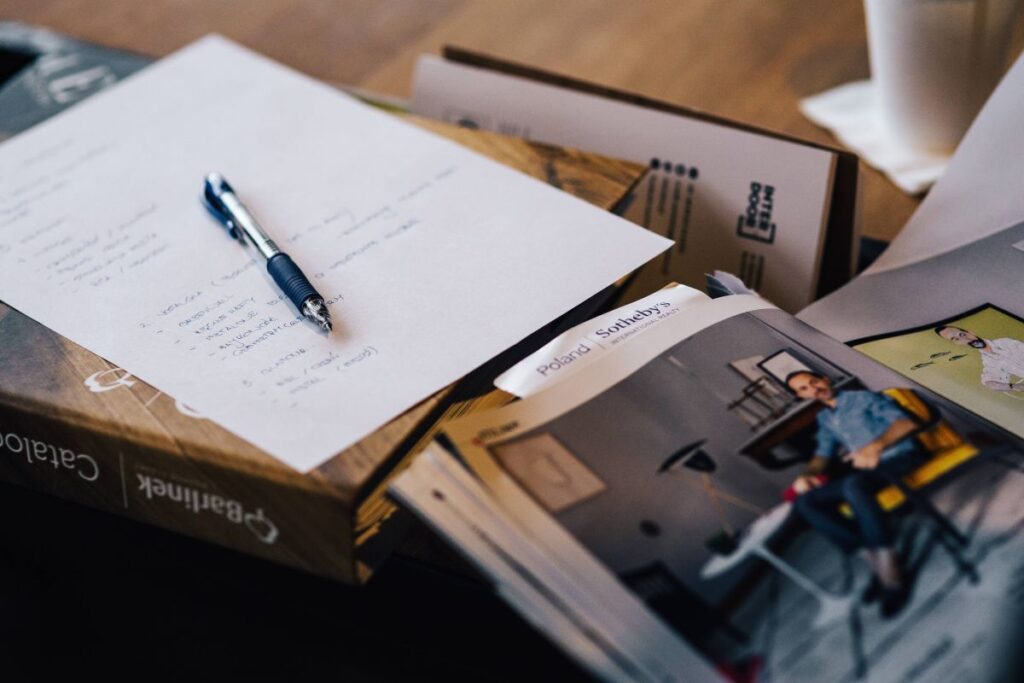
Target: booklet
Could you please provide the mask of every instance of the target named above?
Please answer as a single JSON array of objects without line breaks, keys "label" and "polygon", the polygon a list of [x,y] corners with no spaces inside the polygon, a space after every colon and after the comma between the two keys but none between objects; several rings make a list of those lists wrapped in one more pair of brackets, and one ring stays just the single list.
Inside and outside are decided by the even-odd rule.
[{"label": "booklet", "polygon": [[649,165],[649,171],[622,209],[624,217],[674,241],[676,245],[640,271],[623,296],[626,301],[649,294],[670,280],[699,287],[706,272],[717,269],[730,270],[785,310],[794,312],[849,280],[856,257],[857,157],[845,152],[663,102],[449,47],[442,57],[423,55],[417,63],[410,106],[412,112],[469,127],[504,132],[540,142],[590,151]]},{"label": "booklet", "polygon": [[[867,274],[794,317],[750,293],[707,299],[698,292],[669,288],[570,331],[502,376],[501,387],[525,397],[499,409],[458,420],[392,485],[393,494],[468,557],[519,611],[599,677],[607,680],[884,681],[1018,680],[1024,600],[1024,318],[1019,278],[1024,264],[1024,149],[1017,128],[1024,113],[1024,61],[1018,61],[978,118],[942,179],[889,252]],[[727,280],[715,279],[715,291],[729,290]]]}]

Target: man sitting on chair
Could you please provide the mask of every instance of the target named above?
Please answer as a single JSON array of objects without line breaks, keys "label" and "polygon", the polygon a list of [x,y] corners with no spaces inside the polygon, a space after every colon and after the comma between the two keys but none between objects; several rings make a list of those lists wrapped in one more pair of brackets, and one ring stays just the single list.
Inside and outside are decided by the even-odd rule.
[{"label": "man sitting on chair", "polygon": [[[891,616],[903,608],[909,594],[893,545],[893,536],[884,512],[876,498],[877,492],[918,467],[922,461],[915,440],[904,438],[919,426],[893,400],[881,393],[863,390],[835,391],[829,378],[807,370],[790,373],[784,383],[799,398],[819,401],[824,406],[817,415],[817,444],[815,455],[804,474],[795,481],[793,487],[798,495],[794,506],[811,526],[834,542],[846,553],[862,548],[875,576],[864,599],[871,600],[880,596],[882,616]],[[846,453],[841,458],[856,470],[847,476],[822,483],[818,476],[840,452]],[[853,509],[855,520],[848,519],[839,510],[844,501]]]}]

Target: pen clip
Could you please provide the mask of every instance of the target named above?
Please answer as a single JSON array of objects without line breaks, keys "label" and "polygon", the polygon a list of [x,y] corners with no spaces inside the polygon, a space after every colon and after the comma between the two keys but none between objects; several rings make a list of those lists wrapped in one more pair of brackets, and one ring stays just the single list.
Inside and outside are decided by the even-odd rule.
[{"label": "pen clip", "polygon": [[225,227],[232,238],[242,241],[243,237],[242,233],[235,222],[231,214],[220,198],[220,193],[224,191],[231,191],[230,185],[218,174],[209,174],[205,180],[201,201],[212,216]]}]

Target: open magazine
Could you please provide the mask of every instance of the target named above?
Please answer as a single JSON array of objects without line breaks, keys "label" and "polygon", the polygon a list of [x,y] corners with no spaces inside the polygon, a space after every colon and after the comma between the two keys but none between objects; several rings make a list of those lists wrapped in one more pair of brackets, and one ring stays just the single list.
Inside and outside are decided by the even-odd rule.
[{"label": "open magazine", "polygon": [[794,317],[750,293],[712,299],[688,288],[671,287],[571,331],[499,378],[499,387],[525,397],[496,410],[459,419],[392,485],[392,493],[470,559],[516,609],[602,679],[655,681],[985,681],[1018,680],[1024,625],[1024,222],[1024,140],[1024,60],[1012,69],[964,140],[948,171],[890,250],[868,273]]}]

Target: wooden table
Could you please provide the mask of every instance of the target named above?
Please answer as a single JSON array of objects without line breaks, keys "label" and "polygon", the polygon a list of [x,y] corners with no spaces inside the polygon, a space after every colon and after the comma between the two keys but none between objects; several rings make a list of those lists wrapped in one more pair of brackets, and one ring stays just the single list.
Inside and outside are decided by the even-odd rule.
[{"label": "wooden table", "polygon": [[[3,18],[41,24],[72,35],[157,56],[166,54],[209,32],[218,32],[309,74],[328,81],[358,86],[401,97],[408,95],[413,63],[421,52],[436,52],[449,43],[700,109],[824,143],[836,143],[829,134],[808,122],[797,110],[798,99],[869,74],[862,0],[647,0],[639,3],[616,0],[317,0],[300,1],[274,0],[3,0]],[[865,235],[890,240],[920,202],[902,193],[878,172],[864,167],[863,224]],[[1024,45],[1024,22],[1019,22],[1014,46]]]}]

